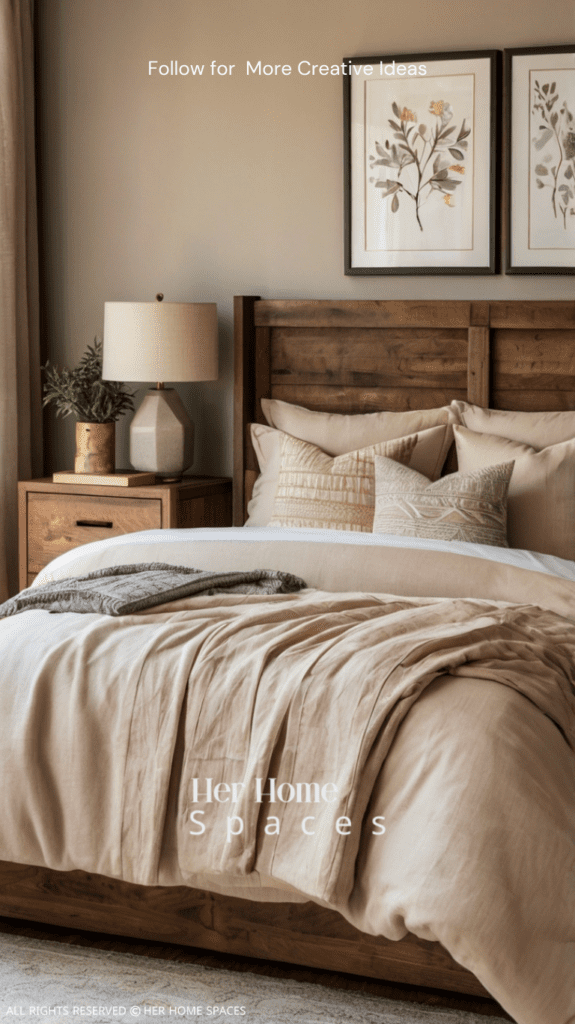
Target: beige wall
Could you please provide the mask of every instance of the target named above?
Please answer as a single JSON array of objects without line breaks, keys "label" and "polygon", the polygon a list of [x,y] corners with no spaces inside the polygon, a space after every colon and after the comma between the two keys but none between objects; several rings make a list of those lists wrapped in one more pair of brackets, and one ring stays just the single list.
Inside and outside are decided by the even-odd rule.
[{"label": "beige wall", "polygon": [[[231,473],[231,296],[242,293],[271,297],[444,298],[573,298],[573,277],[400,277],[348,278],[343,274],[342,89],[341,78],[246,78],[246,61],[297,65],[299,61],[338,63],[346,56],[560,44],[575,39],[575,0],[554,0],[552,5],[533,0],[352,0],[158,0],[39,0],[42,176],[46,341],[52,361],[73,364],[102,327],[104,300],[150,300],[160,290],[172,301],[217,301],[220,315],[221,377],[217,383],[186,386],[181,391],[198,423],[196,472]],[[148,76],[148,60],[191,64],[236,64],[233,77],[188,78]],[[51,421],[47,469],[71,467],[73,424]],[[119,463],[127,465],[127,419],[119,430]]]}]

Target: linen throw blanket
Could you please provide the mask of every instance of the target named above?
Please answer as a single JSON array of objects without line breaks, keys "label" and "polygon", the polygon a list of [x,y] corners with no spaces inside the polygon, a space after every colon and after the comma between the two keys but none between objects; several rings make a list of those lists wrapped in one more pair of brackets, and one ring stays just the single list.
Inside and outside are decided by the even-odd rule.
[{"label": "linen throw blanket", "polygon": [[[59,870],[83,869],[150,885],[157,883],[170,781],[182,711],[185,746],[179,784],[177,858],[182,879],[204,873],[241,882],[256,871],[333,906],[344,905],[351,890],[362,819],[376,778],[398,728],[412,705],[438,675],[463,673],[494,680],[523,694],[554,722],[575,750],[575,634],[571,622],[543,609],[474,600],[418,599],[308,591],[296,595],[205,597],[122,618],[49,614],[35,610],[2,622],[0,712],[14,773],[7,767],[0,798],[3,822],[0,859],[46,864]],[[338,799],[305,805],[297,801],[258,803],[258,778],[268,793],[270,777],[279,784],[333,786]],[[206,800],[207,780],[237,787],[237,800]],[[228,817],[242,820],[242,833],[228,835]],[[192,824],[191,812],[203,810],[204,833]],[[265,829],[267,816],[280,819],[279,835]],[[301,830],[305,814],[313,816],[311,836]],[[349,818],[351,828],[336,829],[340,818]]]},{"label": "linen throw blanket", "polygon": [[298,591],[306,586],[304,581],[288,573],[274,570],[261,570],[226,572],[201,570],[163,563],[142,563],[103,568],[73,579],[44,584],[24,591],[0,605],[0,619],[34,608],[57,612],[99,613],[115,616],[127,615],[155,606],[197,594],[212,595],[219,593],[264,594],[288,593]]},{"label": "linen throw blanket", "polygon": [[[211,659],[196,665],[186,707],[186,737],[180,798],[179,860],[184,878],[187,871],[242,877],[256,869],[332,906],[344,905],[351,892],[363,818],[377,778],[396,733],[409,710],[435,678],[444,674],[475,676],[514,688],[553,720],[575,752],[575,633],[571,623],[539,608],[498,605],[480,601],[418,600],[369,595],[329,595],[318,593],[274,600],[273,606],[259,604],[243,611],[227,609],[226,622],[218,624],[218,673],[213,673]],[[206,801],[206,779],[242,784],[229,802]],[[336,786],[337,799],[306,803],[305,783]],[[151,801],[138,805],[133,789],[131,832],[135,836],[153,811]],[[275,778],[275,802],[257,800],[262,783],[270,794],[269,777]],[[189,823],[192,810],[203,810],[204,833]],[[230,834],[228,820],[231,814],[244,825],[240,835]],[[297,791],[291,800],[289,789],[277,796],[281,782]],[[145,864],[140,851],[132,850],[141,870]],[[264,827],[268,818],[280,820],[278,826]],[[314,818],[305,826],[305,835],[301,822],[307,814]],[[154,872],[154,863],[149,860],[144,871]],[[298,783],[303,791],[303,802],[297,799]]]}]

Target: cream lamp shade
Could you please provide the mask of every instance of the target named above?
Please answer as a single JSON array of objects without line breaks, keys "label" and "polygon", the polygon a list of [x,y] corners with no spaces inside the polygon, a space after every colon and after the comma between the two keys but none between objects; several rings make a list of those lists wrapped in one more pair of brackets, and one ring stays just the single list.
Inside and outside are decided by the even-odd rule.
[{"label": "cream lamp shade", "polygon": [[156,382],[156,387],[149,391],[132,421],[130,429],[130,460],[135,469],[159,474],[166,479],[176,480],[193,462],[194,427],[176,391],[164,387],[164,382],[192,382],[218,379],[218,363],[217,307],[215,303],[168,303],[156,302],[106,302],[104,317],[103,379],[136,382],[142,381]]},{"label": "cream lamp shade", "polygon": [[106,302],[104,317],[103,378],[108,380],[162,382],[188,382],[218,379],[217,308],[216,303],[169,303],[157,301],[153,302]]}]

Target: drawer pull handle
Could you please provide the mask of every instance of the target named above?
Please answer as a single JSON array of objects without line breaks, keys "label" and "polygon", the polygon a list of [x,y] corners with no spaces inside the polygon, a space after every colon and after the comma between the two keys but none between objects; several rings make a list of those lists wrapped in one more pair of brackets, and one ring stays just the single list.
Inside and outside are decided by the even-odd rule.
[{"label": "drawer pull handle", "polygon": [[113,522],[105,521],[83,519],[83,520],[76,520],[76,526],[81,527],[93,527],[110,529],[113,528]]}]

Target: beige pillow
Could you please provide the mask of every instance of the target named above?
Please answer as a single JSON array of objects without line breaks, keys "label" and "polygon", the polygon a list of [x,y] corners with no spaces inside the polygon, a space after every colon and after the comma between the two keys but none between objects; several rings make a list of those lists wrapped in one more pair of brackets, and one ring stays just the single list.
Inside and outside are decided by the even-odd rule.
[{"label": "beige pillow", "polygon": [[528,412],[487,409],[461,401],[452,401],[452,408],[462,425],[469,429],[480,433],[493,434],[521,443],[529,445],[538,450],[570,439],[575,438],[575,411],[558,411]]},{"label": "beige pillow", "polygon": [[[271,519],[278,483],[283,432],[260,424],[251,424],[251,437],[260,470],[260,474],[255,482],[251,499],[248,505],[248,518],[245,526],[252,527],[268,525]],[[450,422],[419,432],[419,442],[415,456],[418,468],[432,479],[439,477],[448,451],[453,439],[453,429]],[[345,454],[346,450],[354,451],[367,445],[360,445],[353,449],[347,449],[336,454]],[[391,439],[376,437],[370,444]],[[347,420],[353,417],[340,417]]]},{"label": "beige pillow", "polygon": [[469,472],[508,461],[513,459],[515,463],[508,494],[508,538],[510,546],[554,555],[575,561],[575,438],[536,451],[534,447],[490,434],[480,434],[462,427],[455,427],[458,464],[462,472]]},{"label": "beige pillow", "polygon": [[250,424],[250,430],[252,443],[259,466],[260,472],[254,483],[251,498],[247,506],[248,516],[245,527],[258,527],[268,525],[272,515],[279,475],[281,455],[281,443],[282,433],[272,428],[258,424]]},{"label": "beige pillow", "polygon": [[455,541],[507,547],[506,528],[506,497],[513,466],[510,462],[467,474],[460,472],[448,475],[435,482],[409,468],[389,459],[379,456],[375,458],[376,494],[373,532],[410,537]]},{"label": "beige pillow", "polygon": [[[460,422],[457,411],[449,406],[425,410],[411,410],[403,412],[380,412],[349,415],[316,411],[275,399],[261,399],[262,410],[270,426],[315,445],[330,456],[338,456],[376,443],[410,435],[443,424],[447,425]],[[451,431],[446,429],[444,461],[452,441]]]},{"label": "beige pillow", "polygon": [[270,521],[270,526],[343,530],[368,533],[372,530],[374,509],[374,458],[378,455],[385,455],[407,465],[425,465],[435,447],[435,462],[442,442],[442,427],[437,427],[410,436],[382,442],[332,458],[316,446],[287,434],[281,433],[281,449],[278,485]]}]

